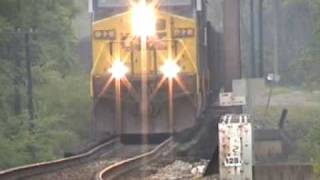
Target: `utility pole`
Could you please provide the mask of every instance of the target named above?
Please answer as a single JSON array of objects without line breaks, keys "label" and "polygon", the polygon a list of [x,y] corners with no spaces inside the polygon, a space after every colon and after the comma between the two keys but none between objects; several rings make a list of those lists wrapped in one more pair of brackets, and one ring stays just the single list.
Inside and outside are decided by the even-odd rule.
[{"label": "utility pole", "polygon": [[21,76],[21,57],[19,54],[19,50],[20,48],[18,38],[14,38],[13,47],[15,48],[13,51],[14,55],[13,56],[15,63],[15,74],[13,82],[14,82],[14,111],[15,115],[17,115],[21,114],[22,109],[21,106],[21,96],[20,92]]},{"label": "utility pole", "polygon": [[[23,35],[24,37],[24,41],[25,57],[26,61],[25,66],[27,78],[27,104],[29,117],[30,127],[32,130],[33,126],[32,120],[34,119],[33,93],[32,70],[32,59],[31,55],[30,46],[31,35],[35,33],[33,29],[30,29],[26,31],[22,31],[18,28],[16,31],[12,31],[0,33],[0,34],[17,36],[18,35]],[[19,90],[18,84],[21,79],[21,75],[18,71],[14,79],[14,80],[15,85],[14,90],[16,94]],[[21,65],[21,60],[20,62],[19,57],[16,52],[15,55],[15,63],[16,67],[20,67]],[[20,104],[16,104],[15,105],[15,111],[19,112],[19,108],[21,108]],[[15,97],[15,101],[18,103],[22,100],[20,98],[20,94],[19,92],[19,97]]]},{"label": "utility pole", "polygon": [[250,0],[250,25],[251,39],[250,37],[251,42],[250,45],[251,51],[250,55],[252,56],[250,58],[251,62],[251,77],[254,78],[256,77],[256,68],[255,51],[255,33],[254,12],[254,0]]},{"label": "utility pole", "polygon": [[259,29],[258,36],[259,40],[258,47],[259,67],[258,66],[259,77],[264,77],[264,45],[263,28],[264,28],[263,23],[263,8],[264,0],[258,0],[258,13]]},{"label": "utility pole", "polygon": [[273,14],[274,22],[274,30],[273,47],[274,51],[273,64],[273,68],[274,80],[276,80],[278,75],[279,75],[279,57],[280,39],[280,22],[281,17],[280,6],[281,5],[280,0],[273,0],[274,16]]},{"label": "utility pole", "polygon": [[[88,13],[89,17],[88,18],[90,30],[89,33],[90,49],[90,53],[88,57],[90,60],[91,63],[93,58],[92,49],[93,49],[92,44],[93,25],[95,21],[95,17],[94,4],[93,0],[88,0]],[[94,115],[93,115],[90,122],[91,122],[90,133],[89,133],[91,138],[94,140],[98,137],[97,133],[98,125],[98,121],[96,116]],[[93,110],[93,114],[95,114],[95,106],[97,105],[94,105]],[[96,100],[94,98],[94,104],[96,104]],[[91,68],[93,65],[94,64],[91,64]]]},{"label": "utility pole", "polygon": [[34,31],[30,29],[30,30],[25,32],[24,37],[25,35],[25,53],[26,63],[27,81],[27,95],[28,103],[27,101],[28,106],[29,118],[29,125],[32,130],[33,127],[33,123],[34,115],[33,96],[33,91],[32,72],[31,67],[32,65],[31,60],[32,60],[30,52],[30,34]]},{"label": "utility pole", "polygon": [[225,61],[224,64],[225,68],[224,75],[224,87],[226,92],[232,92],[232,81],[236,79],[241,79],[241,61],[240,38],[240,0],[224,0],[224,53],[224,57]]}]

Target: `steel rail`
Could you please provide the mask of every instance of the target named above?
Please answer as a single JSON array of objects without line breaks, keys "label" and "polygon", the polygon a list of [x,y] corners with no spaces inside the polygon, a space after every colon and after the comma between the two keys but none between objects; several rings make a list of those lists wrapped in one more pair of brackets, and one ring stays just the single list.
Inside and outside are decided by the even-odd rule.
[{"label": "steel rail", "polygon": [[131,158],[129,158],[114,164],[105,168],[96,174],[95,180],[99,180],[114,179],[125,173],[129,172],[129,171],[139,167],[143,164],[145,164],[149,163],[166,151],[171,149],[172,148],[173,140],[172,138],[169,138],[149,152],[144,153]]},{"label": "steel rail", "polygon": [[30,177],[44,174],[49,173],[69,167],[89,162],[89,161],[93,160],[103,153],[105,153],[105,150],[111,147],[117,143],[119,142],[119,138],[114,138],[104,143],[99,145],[84,153],[83,153],[73,156],[56,160],[38,163],[27,165],[9,169],[8,170],[0,171],[0,179],[13,180],[21,179]]}]

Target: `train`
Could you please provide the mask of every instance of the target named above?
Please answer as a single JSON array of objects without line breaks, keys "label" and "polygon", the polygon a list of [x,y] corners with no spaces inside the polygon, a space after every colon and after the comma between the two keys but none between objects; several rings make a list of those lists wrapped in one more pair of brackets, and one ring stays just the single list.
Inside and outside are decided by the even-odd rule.
[{"label": "train", "polygon": [[168,136],[185,130],[194,127],[200,114],[206,109],[210,94],[218,91],[217,85],[216,74],[220,72],[220,65],[216,66],[218,56],[209,47],[214,45],[212,29],[206,18],[206,5],[204,0],[146,0],[93,0],[93,20],[91,28],[92,54],[92,66],[90,76],[91,95],[93,99],[93,126],[95,137],[103,137],[114,135],[125,137],[144,136]]}]

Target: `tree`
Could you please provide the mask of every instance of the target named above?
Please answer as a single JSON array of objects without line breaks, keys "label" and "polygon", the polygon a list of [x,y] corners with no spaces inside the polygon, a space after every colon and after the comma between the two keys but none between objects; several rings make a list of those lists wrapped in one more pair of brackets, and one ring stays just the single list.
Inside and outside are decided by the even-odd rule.
[{"label": "tree", "polygon": [[[307,44],[303,51],[301,58],[297,61],[291,64],[288,71],[285,74],[285,78],[288,84],[302,86],[310,90],[314,90],[320,88],[320,81],[318,77],[320,76],[320,58],[319,60],[320,54],[320,19],[319,21],[320,13],[320,0],[310,0],[306,1],[300,0],[286,0],[285,2],[288,6],[292,4],[296,4],[306,8],[302,9],[305,16],[309,16],[311,20],[312,24],[308,25],[312,28],[312,37],[311,43]],[[307,28],[305,24],[301,28],[301,33]]]},{"label": "tree", "polygon": [[[85,140],[88,134],[88,126],[90,115],[90,108],[89,85],[86,73],[83,69],[84,66],[78,61],[75,52],[76,41],[72,27],[72,21],[78,10],[75,1],[55,0],[32,0],[28,1],[18,0],[1,0],[0,6],[0,99],[0,169],[6,168],[23,164],[41,161],[61,157],[64,151]],[[30,131],[27,122],[28,117],[26,113],[26,83],[24,66],[26,62],[24,49],[25,49],[22,32],[31,28],[36,31],[30,37],[30,54],[32,62],[31,67],[33,75],[35,116],[34,121],[34,128]],[[15,97],[20,96],[20,110],[15,109],[17,102]]]}]

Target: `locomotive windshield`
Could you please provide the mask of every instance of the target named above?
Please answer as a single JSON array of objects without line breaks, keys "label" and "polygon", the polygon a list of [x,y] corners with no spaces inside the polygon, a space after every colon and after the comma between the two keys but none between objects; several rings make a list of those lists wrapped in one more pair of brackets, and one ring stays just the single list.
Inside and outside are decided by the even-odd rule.
[{"label": "locomotive windshield", "polygon": [[118,7],[127,6],[129,5],[129,1],[127,0],[99,0],[97,1],[97,5],[99,8],[112,7]]},{"label": "locomotive windshield", "polygon": [[190,5],[192,4],[192,0],[162,0],[161,3],[161,5],[166,6],[177,6],[186,5]]},{"label": "locomotive windshield", "polygon": [[[128,6],[129,4],[129,0],[99,0],[97,1],[97,5],[99,8],[114,7],[119,7]],[[161,6],[190,6],[192,4],[192,0],[160,0]]]},{"label": "locomotive windshield", "polygon": [[[95,5],[94,7],[95,12],[95,19],[97,20],[115,15],[127,11],[130,5],[130,0],[98,0],[93,0]],[[192,17],[194,16],[193,9],[194,3],[193,5],[193,0],[160,0],[160,10],[176,14],[182,16],[188,17]],[[131,0],[132,1],[139,1],[137,0]],[[151,1],[153,0],[147,0],[148,1],[146,2]]]}]

